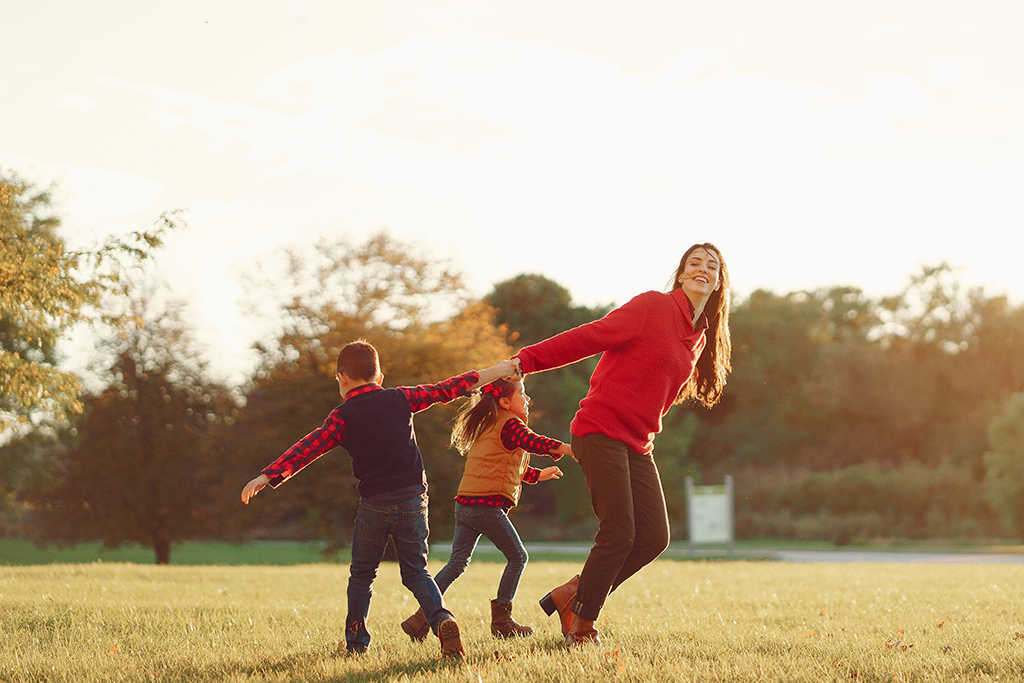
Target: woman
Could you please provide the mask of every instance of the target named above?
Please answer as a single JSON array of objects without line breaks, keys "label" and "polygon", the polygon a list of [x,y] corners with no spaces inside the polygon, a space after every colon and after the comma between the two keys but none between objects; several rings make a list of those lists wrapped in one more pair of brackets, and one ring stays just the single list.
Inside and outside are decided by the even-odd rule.
[{"label": "woman", "polygon": [[653,438],[662,428],[661,420],[672,405],[691,398],[709,407],[718,401],[730,370],[731,344],[728,323],[730,302],[728,272],[719,250],[709,242],[689,247],[679,263],[669,294],[653,291],[638,295],[603,318],[524,348],[516,355],[522,374],[557,368],[603,352],[591,379],[590,388],[571,424],[571,448],[584,473],[600,529],[581,573],[543,598],[540,604],[549,615],[558,610],[567,645],[599,641],[594,624],[609,593],[663,552],[669,543],[669,526],[664,496],[653,456]]}]

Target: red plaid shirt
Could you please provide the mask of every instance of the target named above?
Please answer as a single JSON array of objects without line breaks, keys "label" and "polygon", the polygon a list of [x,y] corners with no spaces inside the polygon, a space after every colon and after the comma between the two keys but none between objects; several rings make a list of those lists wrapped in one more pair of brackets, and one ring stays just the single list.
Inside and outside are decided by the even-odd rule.
[{"label": "red plaid shirt", "polygon": [[[535,433],[517,418],[506,420],[500,435],[503,446],[510,451],[520,448],[531,453],[549,455],[557,461],[563,455],[551,453],[560,446],[561,442]],[[495,507],[511,508],[513,504],[509,499],[501,495],[491,496],[456,496],[455,501],[464,505],[479,505]],[[521,480],[527,484],[535,484],[539,481],[540,469],[528,466]]]},{"label": "red plaid shirt", "polygon": [[[330,413],[322,426],[314,430],[297,442],[262,472],[270,479],[271,486],[276,487],[324,454],[344,444],[347,427],[337,408]],[[460,396],[470,395],[470,388],[479,380],[479,374],[474,370],[436,384],[397,388],[409,401],[413,413],[419,412],[438,402],[448,402]],[[344,396],[345,400],[370,392],[383,390],[377,383],[370,383],[352,389]]]}]

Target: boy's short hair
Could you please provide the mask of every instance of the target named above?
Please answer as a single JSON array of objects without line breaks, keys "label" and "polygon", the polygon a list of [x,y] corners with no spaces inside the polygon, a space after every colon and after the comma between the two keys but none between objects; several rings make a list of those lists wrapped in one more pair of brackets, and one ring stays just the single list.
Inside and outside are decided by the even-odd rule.
[{"label": "boy's short hair", "polygon": [[336,372],[340,374],[344,373],[352,379],[366,381],[375,381],[380,373],[379,358],[376,349],[370,344],[363,340],[358,340],[348,344],[342,348],[338,355]]}]

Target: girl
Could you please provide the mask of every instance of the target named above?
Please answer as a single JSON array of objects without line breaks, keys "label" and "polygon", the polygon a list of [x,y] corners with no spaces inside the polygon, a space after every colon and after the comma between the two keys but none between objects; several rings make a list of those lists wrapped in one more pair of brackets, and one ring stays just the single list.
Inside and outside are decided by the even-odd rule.
[{"label": "girl", "polygon": [[560,367],[597,354],[603,354],[591,378],[589,390],[570,426],[573,453],[584,473],[599,526],[595,542],[580,574],[542,598],[541,605],[549,615],[558,611],[567,645],[599,642],[594,624],[610,592],[662,553],[669,543],[669,526],[663,490],[653,456],[653,439],[662,427],[661,420],[672,405],[692,398],[709,408],[719,400],[730,368],[731,345],[728,321],[730,304],[728,271],[719,250],[708,242],[687,248],[674,275],[670,293],[651,291],[638,295],[603,318],[526,347],[516,355],[524,374]]},{"label": "girl", "polygon": [[[512,602],[529,556],[507,513],[518,503],[523,481],[530,484],[560,477],[562,473],[558,466],[539,469],[529,466],[530,452],[551,455],[555,460],[573,453],[569,445],[534,433],[526,427],[530,399],[521,380],[498,379],[482,388],[478,397],[467,405],[457,416],[450,443],[468,458],[457,495],[455,514],[456,523],[450,559],[434,579],[442,594],[466,569],[480,536],[486,536],[506,557],[507,563],[498,587],[496,599],[491,601],[491,632],[497,637],[529,635],[534,629],[516,623],[512,617]],[[423,641],[430,629],[422,611],[418,611],[401,624],[403,630],[415,641]]]}]

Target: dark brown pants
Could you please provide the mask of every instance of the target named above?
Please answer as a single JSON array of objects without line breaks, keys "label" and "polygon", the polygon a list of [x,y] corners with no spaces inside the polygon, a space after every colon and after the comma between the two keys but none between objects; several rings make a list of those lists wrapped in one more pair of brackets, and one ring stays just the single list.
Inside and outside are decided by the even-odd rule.
[{"label": "dark brown pants", "polygon": [[669,526],[666,505],[658,471],[652,455],[643,455],[629,450],[625,444],[601,434],[592,434],[581,437],[572,436],[571,446],[585,476],[599,525],[595,541],[581,573],[577,595],[571,610],[582,619],[596,620],[608,595],[627,579],[655,559],[669,546]]}]

